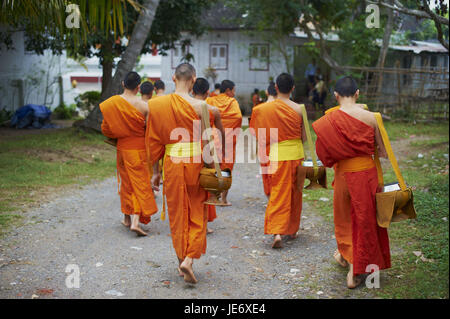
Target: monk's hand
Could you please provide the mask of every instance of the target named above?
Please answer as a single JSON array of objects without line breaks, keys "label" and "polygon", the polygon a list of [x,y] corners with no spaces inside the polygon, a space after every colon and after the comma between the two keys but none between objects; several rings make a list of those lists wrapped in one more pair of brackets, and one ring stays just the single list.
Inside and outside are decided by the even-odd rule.
[{"label": "monk's hand", "polygon": [[159,187],[160,183],[161,175],[160,173],[156,173],[154,174],[153,175],[151,181],[152,188],[154,191],[158,191],[160,190]]}]

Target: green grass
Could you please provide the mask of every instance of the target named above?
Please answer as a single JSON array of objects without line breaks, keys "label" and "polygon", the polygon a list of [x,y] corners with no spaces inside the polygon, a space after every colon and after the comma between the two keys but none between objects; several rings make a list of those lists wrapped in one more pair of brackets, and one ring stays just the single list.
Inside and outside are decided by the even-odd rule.
[{"label": "green grass", "polygon": [[414,139],[414,137],[422,136],[433,137],[448,136],[449,130],[448,122],[444,123],[429,123],[431,124],[419,123],[416,124],[412,123],[404,123],[392,122],[384,121],[385,127],[391,141],[395,141],[401,139]]},{"label": "green grass", "polygon": [[[407,183],[414,188],[414,202],[417,213],[417,219],[398,223],[393,223],[389,229],[391,247],[402,250],[392,256],[392,268],[386,271],[388,279],[384,288],[379,291],[379,296],[393,298],[449,298],[449,208],[448,158],[443,155],[449,152],[447,135],[447,144],[435,143],[433,139],[419,143],[411,142],[411,147],[424,154],[424,158],[412,157],[406,167],[401,170]],[[425,258],[424,262],[412,252],[421,252]],[[393,172],[389,171],[384,175],[391,179],[395,179]]]},{"label": "green grass", "polygon": [[[3,138],[0,143],[0,228],[4,230],[18,219],[17,211],[24,210],[46,197],[69,185],[81,185],[113,175],[115,171],[115,149],[103,142],[104,137],[99,134],[93,134],[82,132],[71,128],[43,133]],[[8,212],[17,212],[14,214],[5,214]]]},{"label": "green grass", "polygon": [[[384,298],[449,298],[449,292],[449,191],[448,168],[449,140],[448,123],[436,124],[418,124],[394,123],[386,122],[385,126],[392,142],[406,140],[409,155],[405,158],[397,157],[405,182],[414,188],[414,202],[417,213],[417,219],[391,224],[389,231],[392,259],[392,268],[382,272],[382,288],[373,291],[376,296]],[[326,221],[333,222],[332,190],[333,170],[327,169],[329,189],[311,190],[304,190],[305,201],[314,208]],[[385,161],[383,167],[385,182],[395,181],[396,177],[389,163]],[[420,252],[425,258],[424,262],[412,252]],[[320,197],[329,199],[329,201],[320,201]],[[417,158],[419,153],[423,154],[424,158]]]}]

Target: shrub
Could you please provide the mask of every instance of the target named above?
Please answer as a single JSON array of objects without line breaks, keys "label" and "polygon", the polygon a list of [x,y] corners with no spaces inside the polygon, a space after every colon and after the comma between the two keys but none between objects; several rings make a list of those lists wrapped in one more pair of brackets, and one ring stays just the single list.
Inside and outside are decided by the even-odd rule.
[{"label": "shrub", "polygon": [[87,91],[75,97],[76,106],[82,110],[85,110],[90,112],[100,101],[101,93],[98,91]]},{"label": "shrub", "polygon": [[53,110],[53,112],[55,115],[57,119],[71,119],[77,115],[76,106],[75,104],[71,104],[70,106],[66,106],[63,102],[63,104],[61,104]]},{"label": "shrub", "polygon": [[12,117],[14,113],[13,111],[9,111],[5,109],[1,109],[0,112],[0,126],[4,124],[10,120],[11,120]]}]

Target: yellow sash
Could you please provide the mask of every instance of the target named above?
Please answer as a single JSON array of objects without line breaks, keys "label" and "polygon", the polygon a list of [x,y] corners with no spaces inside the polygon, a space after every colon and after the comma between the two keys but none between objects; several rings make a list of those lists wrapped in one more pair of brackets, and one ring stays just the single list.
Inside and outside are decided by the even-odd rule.
[{"label": "yellow sash", "polygon": [[300,106],[303,118],[303,126],[304,124],[306,134],[309,151],[311,155],[313,165],[314,177],[315,178],[317,178],[319,170],[318,166],[316,153],[313,144],[307,114],[307,112],[304,104],[301,104]]},{"label": "yellow sash", "polygon": [[277,143],[271,144],[270,147],[269,160],[274,162],[278,161],[282,161],[297,160],[304,158],[303,145],[301,139],[293,139],[291,140],[287,140]]},{"label": "yellow sash", "polygon": [[[201,142],[178,142],[180,143],[166,144],[165,147],[165,153],[163,163],[165,162],[167,155],[175,158],[180,158],[193,157],[198,156],[202,154],[201,146]],[[164,165],[162,170],[163,188],[163,209],[161,215],[161,220],[165,220],[165,211],[166,203],[165,205],[166,199],[165,201],[166,196],[164,182],[165,178],[164,177]]]},{"label": "yellow sash", "polygon": [[171,144],[166,144],[165,147],[165,156],[170,155],[168,156],[180,158],[185,157],[191,157],[201,155],[201,143],[199,142],[181,142],[177,143]]}]

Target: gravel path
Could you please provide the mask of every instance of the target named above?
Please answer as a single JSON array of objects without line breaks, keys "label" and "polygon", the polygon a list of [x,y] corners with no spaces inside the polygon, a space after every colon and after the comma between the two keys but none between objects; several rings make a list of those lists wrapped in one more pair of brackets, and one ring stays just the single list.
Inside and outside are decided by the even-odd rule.
[{"label": "gravel path", "polygon": [[[139,238],[120,224],[122,217],[117,189],[117,179],[113,178],[78,189],[71,189],[57,199],[24,214],[27,222],[0,240],[0,298],[215,298],[321,298],[352,297],[369,292],[366,288],[356,289],[351,294],[344,284],[345,271],[336,266],[331,256],[336,246],[332,226],[317,215],[304,203],[299,236],[296,240],[284,241],[284,248],[280,250],[271,249],[272,237],[263,234],[265,201],[258,164],[236,164],[229,198],[234,206],[218,209],[218,218],[209,226],[216,231],[209,235],[207,253],[193,265],[199,283],[194,286],[185,283],[177,274],[177,259],[172,246],[168,220],[161,222],[159,212],[146,227],[151,235]],[[66,267],[70,264],[78,265],[80,272],[80,288],[66,288]],[[161,209],[161,196],[157,196],[158,206]]]}]

